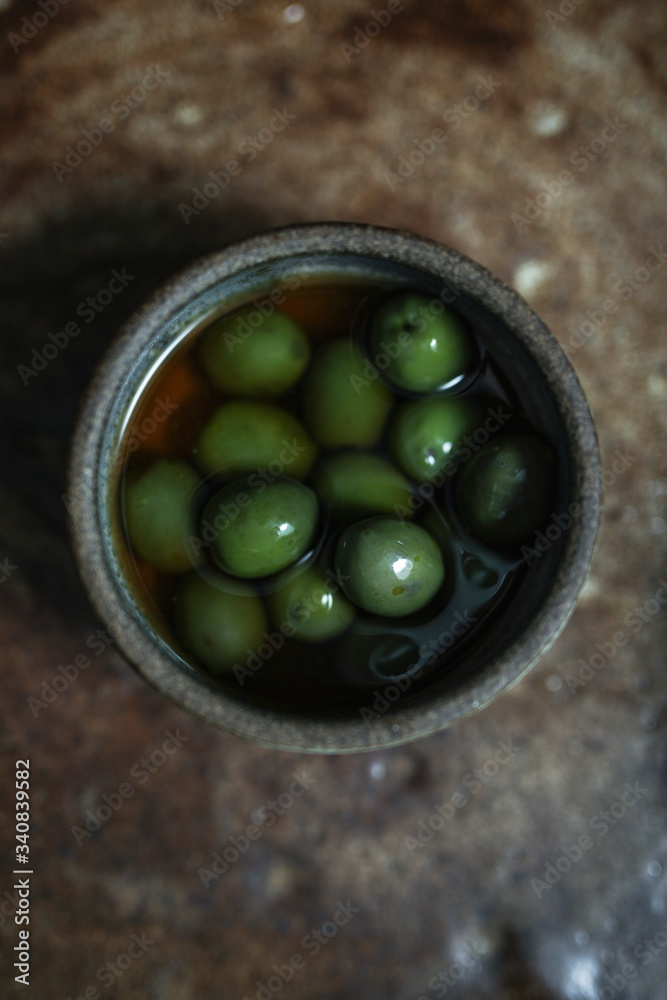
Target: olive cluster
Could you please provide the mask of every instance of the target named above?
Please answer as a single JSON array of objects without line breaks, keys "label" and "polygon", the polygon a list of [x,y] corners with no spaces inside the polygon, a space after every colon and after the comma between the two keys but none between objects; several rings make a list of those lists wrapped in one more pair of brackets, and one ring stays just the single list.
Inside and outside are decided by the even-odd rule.
[{"label": "olive cluster", "polygon": [[[328,640],[346,630],[359,611],[383,617],[407,617],[425,608],[441,590],[446,572],[441,547],[424,527],[394,515],[397,508],[408,510],[414,484],[434,481],[463,436],[479,427],[484,405],[473,393],[451,393],[478,365],[476,344],[453,309],[428,310],[429,300],[415,292],[386,295],[368,319],[362,345],[344,337],[323,343],[314,353],[307,334],[286,315],[276,310],[258,323],[251,307],[223,316],[204,332],[197,353],[209,383],[227,397],[196,435],[191,464],[177,459],[161,459],[130,479],[124,495],[125,524],[133,554],[164,573],[184,574],[175,594],[175,622],[180,635],[199,661],[215,674],[226,671],[260,643],[269,621],[307,643]],[[457,497],[462,519],[484,541],[507,546],[524,536],[542,515],[547,450],[533,438],[514,435],[481,448],[460,474]],[[208,496],[193,531],[193,500],[205,479],[218,484]],[[283,397],[298,387],[298,417],[285,408]],[[367,378],[369,364],[383,357],[382,377]],[[235,333],[253,315],[253,334],[241,340]],[[390,459],[371,451],[382,438],[389,443]],[[204,574],[201,557],[203,525],[207,530]]]}]

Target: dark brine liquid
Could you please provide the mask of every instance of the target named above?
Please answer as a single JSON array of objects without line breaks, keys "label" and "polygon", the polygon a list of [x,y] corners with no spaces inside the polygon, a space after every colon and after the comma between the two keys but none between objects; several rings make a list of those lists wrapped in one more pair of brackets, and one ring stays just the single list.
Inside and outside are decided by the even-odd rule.
[{"label": "dark brine liquid", "polygon": [[[160,571],[137,558],[125,534],[120,541],[128,578],[138,606],[149,622],[186,661],[232,695],[280,710],[301,713],[341,713],[368,704],[373,693],[398,680],[410,679],[410,697],[464,663],[467,653],[506,607],[527,570],[515,551],[496,550],[475,540],[461,526],[454,501],[456,471],[428,483],[411,482],[411,501],[394,514],[423,526],[440,545],[445,563],[445,581],[435,598],[417,614],[389,619],[355,609],[357,615],[341,636],[316,643],[285,634],[267,612],[267,630],[256,648],[250,648],[232,671],[213,677],[194,657],[177,632],[174,604],[181,576]],[[159,459],[180,459],[192,464],[193,447],[203,427],[220,405],[234,398],[213,388],[201,367],[197,344],[207,325],[203,329],[161,367],[136,405],[121,448],[124,459],[118,492],[122,524],[124,520],[126,484]],[[332,339],[362,336],[359,318],[366,303],[384,289],[361,282],[329,280],[284,290],[279,310],[299,324],[311,340],[314,359],[320,346]],[[534,432],[489,341],[468,321],[478,358],[474,372],[448,394],[482,397],[492,428],[501,427],[500,434]],[[323,509],[315,559],[331,580],[337,580],[331,556],[346,520]],[[300,382],[278,397],[260,400],[277,405],[302,421]],[[394,411],[411,394],[397,395],[380,440],[368,451],[396,465],[387,437]],[[213,581],[218,572],[206,547],[193,571]],[[200,512],[217,483],[203,476],[196,506]],[[466,446],[471,456],[493,433],[480,428]],[[264,600],[276,581],[246,581]],[[370,377],[383,377],[369,368]]]}]

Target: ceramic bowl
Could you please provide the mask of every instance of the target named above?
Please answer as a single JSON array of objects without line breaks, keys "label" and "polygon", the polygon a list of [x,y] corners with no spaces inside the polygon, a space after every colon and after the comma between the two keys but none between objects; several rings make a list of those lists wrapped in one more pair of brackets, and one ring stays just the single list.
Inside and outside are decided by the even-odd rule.
[{"label": "ceramic bowl", "polygon": [[[550,331],[517,293],[477,263],[453,249],[409,233],[365,225],[326,223],[287,227],[234,244],[196,262],[164,285],[124,326],[93,377],[74,433],[69,476],[71,534],[80,574],[94,608],[123,655],[154,688],[188,712],[221,729],[266,746],[304,752],[351,752],[393,745],[425,737],[486,706],[524,676],[556,639],[573,612],[593,555],[599,524],[601,488],[599,452],[592,416],[575,373]],[[484,327],[483,333],[512,382],[537,430],[557,450],[559,471],[550,518],[530,544],[535,559],[506,612],[495,618],[451,669],[418,684],[388,678],[371,690],[364,705],[330,712],[277,709],[247,702],[191,668],[138,608],[117,550],[118,443],[137,395],[167,358],[198,332],[207,317],[255,300],[287,275],[296,275],[304,282],[346,277],[420,288],[441,297],[444,288]]]}]

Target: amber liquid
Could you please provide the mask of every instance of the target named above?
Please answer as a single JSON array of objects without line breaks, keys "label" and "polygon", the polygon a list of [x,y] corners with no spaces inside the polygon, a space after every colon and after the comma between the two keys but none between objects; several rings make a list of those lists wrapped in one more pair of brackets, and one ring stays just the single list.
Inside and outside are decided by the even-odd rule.
[{"label": "amber liquid", "polygon": [[[174,593],[181,577],[163,573],[136,558],[126,538],[121,539],[130,586],[140,610],[158,632],[197,670],[235,697],[291,713],[344,714],[369,703],[375,691],[382,691],[397,678],[411,677],[409,697],[417,697],[428,686],[462,664],[467,651],[509,603],[519,581],[528,571],[514,552],[493,551],[470,538],[460,526],[453,503],[454,476],[426,499],[415,492],[414,522],[422,524],[442,543],[447,575],[439,595],[420,613],[400,619],[383,619],[360,612],[343,635],[324,642],[306,642],[295,637],[286,638],[274,621],[240,683],[234,675],[212,679],[182,644],[174,625]],[[198,361],[197,345],[200,333],[163,365],[138,402],[120,450],[126,455],[119,485],[120,520],[123,524],[124,487],[128,477],[160,458],[178,458],[191,462],[193,445],[206,421],[227,398],[208,384]],[[365,283],[330,279],[288,290],[279,309],[296,321],[311,337],[315,353],[321,341],[353,335],[367,299],[383,289]],[[490,347],[469,322],[468,327],[476,343],[479,362],[475,373],[451,393],[483,397],[485,409],[500,406],[511,415],[502,426],[502,434],[533,430]],[[336,537],[346,522],[329,518],[319,553],[322,568],[327,568]],[[274,401],[300,419],[300,388],[298,384]],[[372,452],[393,462],[384,434]],[[200,571],[209,574],[216,569],[206,564]],[[394,406],[405,401],[397,397]]]}]

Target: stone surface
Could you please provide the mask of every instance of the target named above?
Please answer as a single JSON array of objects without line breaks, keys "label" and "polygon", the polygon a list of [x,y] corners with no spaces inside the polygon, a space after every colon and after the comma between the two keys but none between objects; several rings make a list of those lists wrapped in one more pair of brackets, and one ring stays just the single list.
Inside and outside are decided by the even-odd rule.
[{"label": "stone surface", "polygon": [[[23,18],[45,20],[37,4],[4,0],[0,5],[3,115],[0,220],[2,479],[0,625],[4,694],[4,779],[10,788],[14,760],[30,757],[32,777],[31,992],[13,983],[12,950],[18,939],[10,902],[2,896],[3,996],[72,997],[102,995],[169,1000],[257,997],[280,991],[276,970],[298,953],[304,961],[280,994],[298,1000],[403,1000],[450,995],[479,1000],[587,1000],[611,996],[653,1000],[667,998],[667,837],[665,833],[665,609],[653,597],[667,578],[667,375],[661,255],[665,218],[665,13],[654,1],[536,5],[523,0],[413,0],[377,34],[369,6],[349,0],[303,5],[195,0],[147,5],[74,0],[35,31]],[[233,239],[292,221],[348,219],[405,228],[455,246],[519,289],[565,345],[589,396],[598,424],[607,484],[605,519],[589,583],[566,631],[529,677],[479,715],[421,743],[374,754],[319,759],[267,751],[206,728],[157,697],[100,637],[70,559],[62,494],[68,440],[86,381],[117,327],[164,278],[199,255]],[[289,789],[295,773],[315,781],[207,887],[197,872],[240,837],[261,807]],[[91,838],[71,831],[127,782],[134,791]],[[82,331],[36,374],[21,372],[69,321]],[[44,708],[31,703],[78,654],[91,663]],[[196,216],[178,208],[233,160],[233,175]],[[586,833],[592,845],[547,889],[531,886]],[[86,307],[123,267],[134,278],[99,314]],[[454,796],[454,814],[419,848],[411,838]],[[97,143],[73,170],[59,166],[89,130]],[[599,653],[597,670],[572,692],[567,680]],[[159,752],[168,732],[188,738],[169,756]],[[133,935],[152,943],[119,965]],[[12,893],[11,855],[5,852],[2,891]],[[635,805],[617,805],[627,784],[639,787]],[[331,931],[342,923],[316,952],[310,929]],[[500,741],[514,749],[493,774]],[[397,169],[422,144],[424,162]],[[2,842],[12,844],[12,823],[4,813]],[[140,761],[152,756],[162,763],[150,774]],[[356,909],[345,925],[338,901]]]}]

